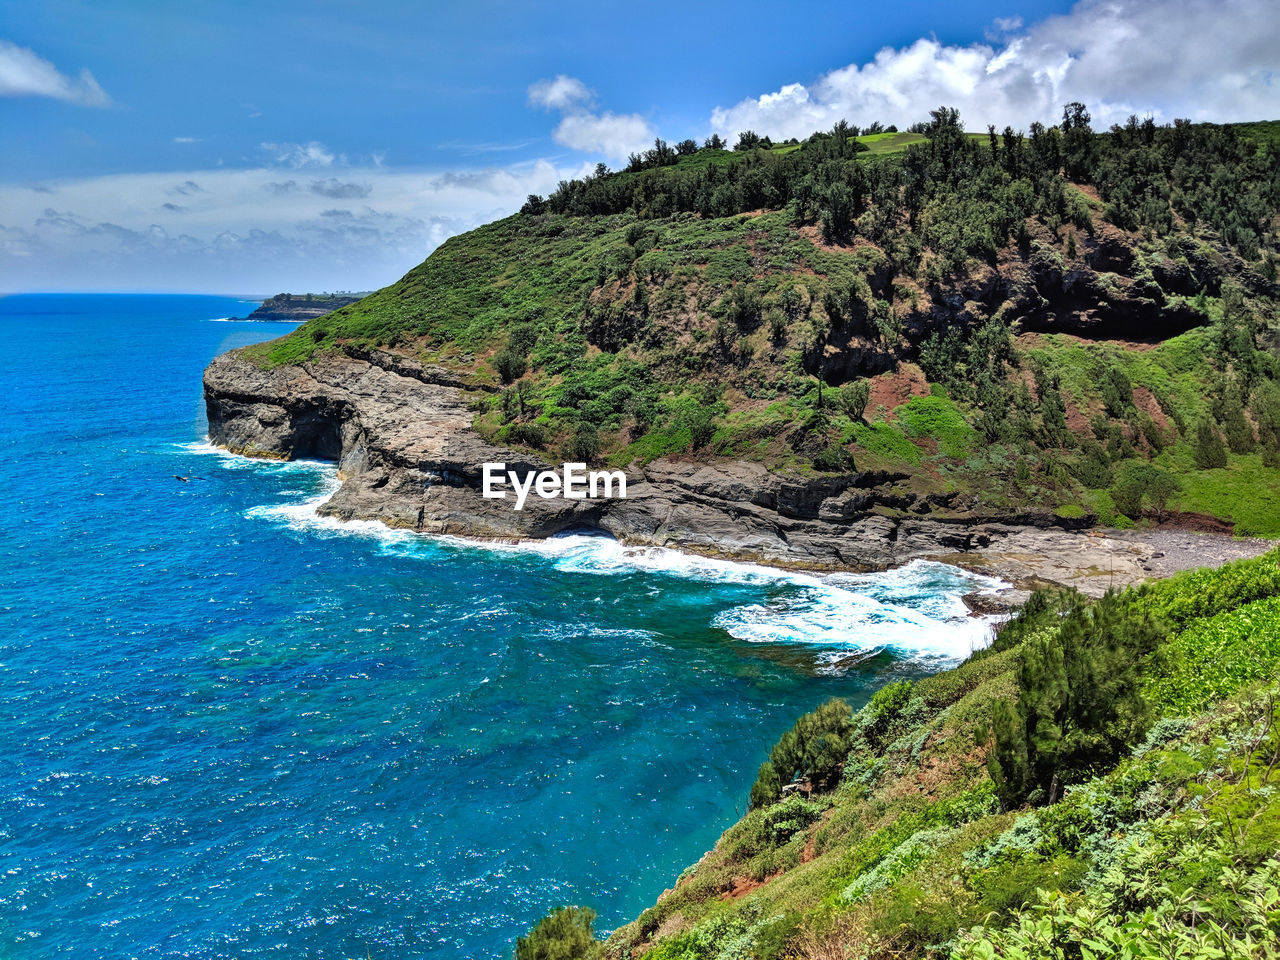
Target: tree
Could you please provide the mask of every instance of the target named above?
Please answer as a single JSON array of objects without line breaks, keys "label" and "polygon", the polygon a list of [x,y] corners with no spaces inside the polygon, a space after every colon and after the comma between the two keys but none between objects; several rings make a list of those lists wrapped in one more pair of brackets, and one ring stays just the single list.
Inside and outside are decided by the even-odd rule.
[{"label": "tree", "polygon": [[592,929],[596,913],[587,907],[567,906],[552,910],[536,924],[527,936],[517,938],[514,960],[594,960],[601,955],[601,943],[595,939]]},{"label": "tree", "polygon": [[1225,447],[1217,432],[1207,420],[1199,423],[1196,433],[1194,455],[1197,468],[1202,469],[1224,468],[1227,464],[1227,456]]},{"label": "tree", "polygon": [[839,396],[841,405],[848,416],[855,421],[860,421],[864,414],[869,400],[870,386],[869,382],[865,380],[857,380],[846,384],[841,388]]},{"label": "tree", "polygon": [[1024,725],[1020,715],[1015,707],[1004,701],[996,701],[992,708],[993,745],[988,754],[988,770],[1003,808],[1012,809],[1020,805],[1027,793],[1030,774]]},{"label": "tree", "polygon": [[578,422],[572,435],[566,442],[563,451],[566,462],[575,462],[588,463],[595,459],[599,452],[600,445],[597,428],[588,421],[583,420]]},{"label": "tree", "polygon": [[685,139],[676,144],[675,150],[679,156],[685,156],[694,154],[698,149],[696,141],[692,139]]},{"label": "tree", "polygon": [[852,711],[844,700],[832,699],[799,719],[791,730],[784,734],[761,767],[751,793],[751,808],[759,808],[775,802],[781,797],[781,788],[798,777],[807,778],[815,789],[823,790],[834,786],[850,751],[853,731]]},{"label": "tree", "polygon": [[1244,405],[1240,390],[1235,383],[1224,381],[1219,386],[1211,406],[1212,415],[1224,432],[1227,445],[1231,452],[1239,454],[1247,453],[1253,450],[1256,442],[1253,429],[1244,416]]},{"label": "tree", "polygon": [[1090,125],[1091,117],[1084,104],[1074,101],[1064,106],[1061,128],[1062,132],[1062,148],[1064,171],[1068,178],[1081,183],[1091,179],[1096,151],[1096,140]]},{"label": "tree", "polygon": [[503,383],[508,385],[521,377],[526,372],[526,362],[523,356],[509,347],[505,347],[494,356],[493,365]]},{"label": "tree", "polygon": [[853,196],[847,185],[842,182],[836,182],[826,188],[821,197],[819,213],[824,241],[835,244],[846,243],[850,239],[854,212]]},{"label": "tree", "polygon": [[1079,782],[1108,768],[1147,728],[1149,713],[1137,676],[1138,665],[1167,633],[1137,602],[1111,591],[1090,607],[1074,602],[1054,633],[1032,635],[1023,644],[1018,675],[1018,704],[993,710],[994,743],[987,765],[1003,804],[1009,808],[1026,799],[1034,803],[1054,803],[1067,785]]},{"label": "tree", "polygon": [[736,151],[744,151],[756,149],[761,146],[762,138],[753,131],[747,130],[740,133],[738,141],[733,149]]},{"label": "tree", "polygon": [[704,149],[720,150],[725,149],[725,142],[718,134],[714,134],[704,141]]}]

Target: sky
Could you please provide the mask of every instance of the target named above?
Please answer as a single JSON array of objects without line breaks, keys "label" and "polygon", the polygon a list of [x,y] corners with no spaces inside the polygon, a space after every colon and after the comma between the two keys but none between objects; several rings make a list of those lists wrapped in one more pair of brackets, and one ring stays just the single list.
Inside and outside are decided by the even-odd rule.
[{"label": "sky", "polygon": [[394,281],[450,236],[515,211],[529,193],[544,193],[602,161],[616,168],[658,136],[671,141],[752,130],[778,138],[806,136],[841,119],[909,125],[940,104],[956,106],[969,129],[1055,121],[1065,101],[1083,100],[1101,129],[1132,114],[1220,121],[1280,118],[1280,7],[1275,0],[1034,0],[922,2],[653,2],[625,5],[591,2],[330,2],[326,0],[212,0],[179,4],[163,0],[0,0],[0,291],[182,291],[242,294],[373,289]]}]

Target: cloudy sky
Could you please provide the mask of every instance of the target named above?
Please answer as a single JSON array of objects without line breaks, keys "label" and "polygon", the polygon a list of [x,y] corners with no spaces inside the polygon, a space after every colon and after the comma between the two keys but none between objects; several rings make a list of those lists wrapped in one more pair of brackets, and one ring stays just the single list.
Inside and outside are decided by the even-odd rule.
[{"label": "cloudy sky", "polygon": [[196,3],[0,0],[0,290],[169,290],[243,293],[372,288],[392,282],[450,235],[514,211],[530,192],[544,193],[602,160],[615,166],[659,136],[672,140],[751,129],[780,138],[805,135],[838,120],[910,124],[940,104],[957,106],[970,129],[1055,120],[1064,101],[1083,99],[1100,127],[1136,114],[1224,121],[1280,118],[1280,15],[1275,0],[1036,0],[867,3],[654,2],[625,6],[591,2],[341,3],[328,0],[206,0]]}]

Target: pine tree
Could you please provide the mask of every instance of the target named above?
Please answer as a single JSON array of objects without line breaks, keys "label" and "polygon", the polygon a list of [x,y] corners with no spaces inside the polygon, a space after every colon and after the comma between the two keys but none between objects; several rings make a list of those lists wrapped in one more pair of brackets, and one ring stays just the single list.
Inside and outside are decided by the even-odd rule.
[{"label": "pine tree", "polygon": [[1208,421],[1202,421],[1197,428],[1194,454],[1197,469],[1209,469],[1225,467],[1227,463],[1227,457],[1226,450],[1217,432]]},{"label": "pine tree", "polygon": [[1000,703],[993,710],[994,745],[987,764],[1002,803],[1009,809],[1025,799],[1033,803],[1054,803],[1067,785],[1081,781],[1114,762],[1128,743],[1134,742],[1146,727],[1148,712],[1137,682],[1136,666],[1155,646],[1163,631],[1134,604],[1111,592],[1091,607],[1073,606],[1054,633],[1030,636],[1022,648],[1016,708]]},{"label": "pine tree", "polygon": [[996,788],[997,796],[1005,810],[1019,806],[1026,796],[1029,773],[1024,723],[1020,714],[1016,708],[1003,701],[997,701],[992,708],[993,746],[988,755],[988,771]]}]

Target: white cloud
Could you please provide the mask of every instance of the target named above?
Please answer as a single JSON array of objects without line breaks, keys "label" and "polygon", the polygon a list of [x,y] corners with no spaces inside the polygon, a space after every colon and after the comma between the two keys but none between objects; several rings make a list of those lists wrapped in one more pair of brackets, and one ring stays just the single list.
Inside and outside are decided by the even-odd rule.
[{"label": "white cloud", "polygon": [[[590,164],[562,168],[542,161],[508,167],[447,172],[395,171],[377,167],[345,168],[351,179],[293,180],[279,167],[117,175],[52,182],[42,190],[19,184],[0,185],[0,290],[188,289],[233,292],[272,292],[285,289],[372,289],[394,281],[450,236],[516,211],[530,193],[548,193],[558,181],[588,174]],[[355,205],[336,212],[334,194]]]},{"label": "white cloud", "polygon": [[185,136],[177,136],[173,138],[173,143],[178,144],[193,144],[202,142],[201,138]]},{"label": "white cloud", "polygon": [[345,162],[345,155],[336,155],[323,145],[315,140],[304,144],[264,142],[259,145],[261,149],[270,155],[275,162],[297,168],[308,167],[329,167],[336,162]]},{"label": "white cloud", "polygon": [[109,105],[111,100],[88,69],[82,69],[78,77],[73,79],[60,72],[53,64],[34,53],[31,49],[19,46],[7,40],[0,39],[0,96],[28,96],[47,97],[88,106],[101,107]]},{"label": "white cloud", "polygon": [[553,140],[574,150],[592,154],[601,154],[616,161],[625,159],[630,153],[641,151],[652,145],[656,132],[644,118],[636,114],[618,115],[608,112],[601,114],[582,113],[566,115],[553,133]]},{"label": "white cloud", "polygon": [[528,88],[528,99],[530,104],[544,108],[564,111],[590,104],[593,98],[592,93],[581,80],[561,74],[552,79],[537,81]]},{"label": "white cloud", "polygon": [[561,74],[550,80],[538,81],[528,88],[528,97],[531,104],[557,110],[564,114],[552,135],[555,141],[574,150],[595,155],[602,155],[613,161],[625,160],[631,153],[644,150],[652,144],[657,132],[645,118],[637,114],[615,114],[609,111],[597,113],[590,110],[594,100],[592,92],[578,79]]},{"label": "white cloud", "polygon": [[1025,128],[1032,120],[1055,121],[1063,103],[1079,99],[1092,110],[1095,128],[1124,120],[1130,113],[1151,114],[1161,121],[1182,115],[1197,120],[1269,119],[1280,113],[1280,19],[1271,0],[1082,0],[1068,13],[1025,28],[1015,20],[996,20],[993,43],[954,46],[923,38],[901,49],[883,48],[871,61],[830,71],[809,87],[799,82],[712,112],[711,128],[730,137],[747,128],[776,138],[803,137],[842,118],[863,126],[877,120],[902,126],[927,118],[928,111],[941,104],[958,107],[971,130],[991,123]]}]

